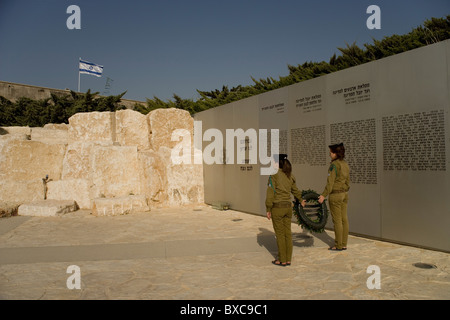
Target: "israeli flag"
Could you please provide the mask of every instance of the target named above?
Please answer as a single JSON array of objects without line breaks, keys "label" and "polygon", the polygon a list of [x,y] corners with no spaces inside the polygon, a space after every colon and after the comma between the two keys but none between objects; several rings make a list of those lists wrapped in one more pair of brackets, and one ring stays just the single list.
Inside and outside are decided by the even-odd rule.
[{"label": "israeli flag", "polygon": [[103,70],[103,66],[88,62],[89,61],[80,60],[79,67],[79,73],[86,74],[95,75],[93,76],[101,77]]}]

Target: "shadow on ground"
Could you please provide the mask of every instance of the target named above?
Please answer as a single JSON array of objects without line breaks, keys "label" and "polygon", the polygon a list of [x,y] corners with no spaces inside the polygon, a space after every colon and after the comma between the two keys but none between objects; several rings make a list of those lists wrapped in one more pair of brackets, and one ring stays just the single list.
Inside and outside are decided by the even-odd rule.
[{"label": "shadow on ground", "polygon": [[[334,239],[327,234],[326,232],[309,234],[309,233],[303,231],[301,232],[292,232],[293,244],[296,247],[313,247],[317,239],[324,243],[328,246],[334,246]],[[278,250],[277,248],[276,237],[274,232],[265,228],[259,228],[259,232],[257,236],[257,243],[261,246],[265,248],[275,259],[277,256]]]}]

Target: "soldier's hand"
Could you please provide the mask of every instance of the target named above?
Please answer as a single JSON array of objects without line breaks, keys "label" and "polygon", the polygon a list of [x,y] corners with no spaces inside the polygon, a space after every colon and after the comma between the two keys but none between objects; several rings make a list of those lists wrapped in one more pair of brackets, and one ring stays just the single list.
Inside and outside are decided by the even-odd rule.
[{"label": "soldier's hand", "polygon": [[325,199],[326,198],[322,195],[320,195],[318,199],[318,201],[321,205]]},{"label": "soldier's hand", "polygon": [[301,205],[303,207],[305,207],[306,203],[306,200],[302,200]]},{"label": "soldier's hand", "polygon": [[266,214],[269,221],[271,218],[271,212],[267,212]]}]

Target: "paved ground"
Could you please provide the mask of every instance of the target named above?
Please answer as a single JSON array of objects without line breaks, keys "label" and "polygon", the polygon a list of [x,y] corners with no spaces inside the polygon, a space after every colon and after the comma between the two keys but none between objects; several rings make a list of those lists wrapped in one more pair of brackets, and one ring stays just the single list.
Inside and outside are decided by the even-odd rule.
[{"label": "paved ground", "polygon": [[[127,299],[200,300],[347,299],[351,300],[380,299],[450,299],[450,254],[350,236],[348,251],[331,252],[326,249],[333,244],[333,233],[309,234],[293,223],[294,241],[294,258],[290,267],[280,267],[270,264],[277,250],[271,222],[264,217],[233,211],[219,211],[207,206],[172,209],[156,209],[151,212],[111,217],[94,217],[86,211],[79,211],[60,217],[16,217],[0,219],[0,299]],[[415,263],[426,263],[436,266],[428,270],[416,267]],[[72,265],[77,266],[79,271],[68,269]],[[80,289],[75,288],[79,279]]]}]

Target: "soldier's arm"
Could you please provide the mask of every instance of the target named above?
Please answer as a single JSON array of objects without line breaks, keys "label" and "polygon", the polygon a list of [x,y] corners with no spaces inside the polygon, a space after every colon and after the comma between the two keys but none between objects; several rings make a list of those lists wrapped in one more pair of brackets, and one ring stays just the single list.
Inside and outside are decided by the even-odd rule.
[{"label": "soldier's arm", "polygon": [[328,171],[328,175],[327,182],[326,186],[324,190],[321,194],[323,197],[327,197],[331,192],[336,178],[336,170],[337,170],[334,164],[332,164],[329,169]]},{"label": "soldier's arm", "polygon": [[349,172],[346,178],[346,180],[347,192],[350,188],[350,172]]},{"label": "soldier's arm", "polygon": [[272,210],[275,192],[275,188],[273,184],[273,180],[270,176],[269,178],[268,185],[266,193],[266,198],[265,202],[266,208],[266,212],[271,212]]},{"label": "soldier's arm", "polygon": [[296,182],[294,176],[293,178],[293,182],[291,186],[291,192],[297,200],[298,199],[301,203],[302,201],[302,195],[300,191],[296,185]]}]

